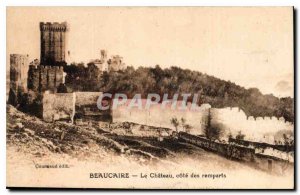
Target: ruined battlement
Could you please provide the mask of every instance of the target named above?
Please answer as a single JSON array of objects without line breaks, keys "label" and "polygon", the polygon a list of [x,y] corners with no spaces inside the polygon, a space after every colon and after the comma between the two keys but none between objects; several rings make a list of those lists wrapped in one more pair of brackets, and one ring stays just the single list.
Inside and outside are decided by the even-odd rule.
[{"label": "ruined battlement", "polygon": [[28,58],[28,54],[10,54],[10,58],[12,59],[13,58],[17,59],[17,58],[21,59]]},{"label": "ruined battlement", "polygon": [[222,109],[225,111],[226,109],[228,112],[235,113],[236,117],[238,115],[240,115],[240,117],[247,120],[248,121],[280,121],[289,124],[291,124],[291,122],[285,120],[284,117],[268,116],[250,116],[246,115],[246,113],[241,108],[237,107],[227,107]]},{"label": "ruined battlement", "polygon": [[36,65],[31,65],[30,64],[29,69],[34,70],[62,70],[63,72],[63,66],[54,66],[40,65],[34,66]]},{"label": "ruined battlement", "polygon": [[232,136],[236,136],[240,132],[246,136],[247,140],[254,140],[262,142],[271,143],[275,142],[273,138],[275,134],[281,131],[288,131],[293,132],[294,125],[291,122],[285,121],[283,117],[278,118],[274,116],[256,117],[251,116],[247,116],[243,110],[236,107],[234,108],[227,107],[227,108],[211,108],[212,123],[219,123],[223,124],[224,128],[228,130],[227,135],[231,134]]},{"label": "ruined battlement", "polygon": [[10,57],[10,82],[9,87],[10,85],[10,91],[9,100],[12,105],[15,105],[17,102],[17,95],[20,93],[26,92],[27,90],[27,74],[29,67],[28,59],[28,55],[18,54],[11,54]]},{"label": "ruined battlement", "polygon": [[49,22],[43,23],[45,22],[40,22],[40,30],[43,31],[57,31],[66,32],[68,30],[67,23],[65,22],[60,23],[56,22],[53,23]]},{"label": "ruined battlement", "polygon": [[[211,120],[211,124],[222,124],[220,127],[223,133],[223,139],[227,139],[229,135],[235,136],[240,132],[246,136],[247,140],[254,140],[272,144],[274,141],[274,136],[279,132],[283,130],[293,132],[293,124],[284,120],[283,118],[269,117],[257,117],[255,121],[253,117],[248,117],[243,110],[237,107],[233,108],[212,108],[208,105],[201,104],[202,109],[195,111],[188,109],[184,111],[180,110],[175,110],[170,107],[161,108],[161,105],[154,105],[149,109],[138,109],[140,108],[127,109],[126,105],[118,107],[112,111],[113,122],[131,122],[151,126],[158,126],[175,130],[170,121],[175,116],[179,121],[181,118],[185,118],[187,124],[191,125],[190,133],[197,135],[202,134],[207,124],[208,113],[210,109]],[[181,131],[182,127],[178,129]]]},{"label": "ruined battlement", "polygon": [[34,65],[30,65],[28,73],[28,89],[38,92],[43,92],[47,90],[49,90],[53,92],[56,92],[59,85],[63,83],[64,83],[64,74],[63,67],[61,66],[48,66],[40,65],[36,66]]}]

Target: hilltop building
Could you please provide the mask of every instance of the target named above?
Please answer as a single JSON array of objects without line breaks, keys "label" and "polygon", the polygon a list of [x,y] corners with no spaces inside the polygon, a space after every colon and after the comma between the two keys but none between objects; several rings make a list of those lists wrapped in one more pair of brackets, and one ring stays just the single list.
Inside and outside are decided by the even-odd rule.
[{"label": "hilltop building", "polygon": [[107,51],[105,50],[100,50],[100,52],[101,58],[99,59],[91,60],[90,64],[91,63],[92,63],[96,66],[97,66],[100,71],[102,72],[106,71],[107,73],[108,69],[107,56]]},{"label": "hilltop building", "polygon": [[108,69],[110,71],[117,71],[125,69],[125,63],[123,63],[123,57],[122,57],[118,55],[114,55],[113,57],[112,55],[112,58],[108,60],[108,66],[109,64]]},{"label": "hilltop building", "polygon": [[91,60],[89,64],[93,64],[98,67],[98,68],[100,71],[101,72],[117,71],[125,69],[126,66],[124,62],[123,64],[123,57],[122,57],[118,55],[114,55],[109,59],[107,59],[107,51],[105,50],[100,50],[100,59]]}]

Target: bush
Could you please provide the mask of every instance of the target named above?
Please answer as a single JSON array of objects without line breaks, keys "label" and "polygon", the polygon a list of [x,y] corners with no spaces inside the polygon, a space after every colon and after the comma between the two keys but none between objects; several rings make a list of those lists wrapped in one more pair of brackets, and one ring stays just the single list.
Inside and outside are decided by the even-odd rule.
[{"label": "bush", "polygon": [[241,133],[241,132],[240,130],[236,136],[236,139],[239,140],[244,140],[245,136],[245,135]]},{"label": "bush", "polygon": [[216,140],[220,140],[220,137],[223,135],[224,131],[224,126],[222,124],[218,123],[212,123],[212,118],[210,109],[209,108],[208,115],[206,125],[204,129],[204,136],[208,139],[213,141]]}]

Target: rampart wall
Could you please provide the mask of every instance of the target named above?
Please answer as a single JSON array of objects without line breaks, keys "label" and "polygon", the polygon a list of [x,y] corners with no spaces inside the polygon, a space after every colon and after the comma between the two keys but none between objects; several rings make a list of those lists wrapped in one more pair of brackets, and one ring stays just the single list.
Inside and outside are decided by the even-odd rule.
[{"label": "rampart wall", "polygon": [[[131,122],[144,125],[151,126],[175,129],[171,122],[170,122],[172,118],[176,118],[180,122],[182,118],[186,120],[186,124],[189,124],[191,127],[190,132],[194,134],[201,134],[205,126],[206,118],[207,118],[208,110],[210,106],[206,104],[201,106],[199,111],[193,110],[189,105],[186,111],[176,108],[177,109],[172,109],[171,105],[167,105],[164,109],[161,106],[161,104],[153,105],[148,109],[140,109],[136,107],[128,109],[128,105],[124,104],[125,105],[118,106],[117,109],[112,110],[112,114],[113,122]],[[178,126],[178,131],[183,131],[182,125]],[[180,101],[178,101],[178,105],[182,105]],[[146,100],[143,100],[144,105]]]},{"label": "rampart wall", "polygon": [[100,92],[85,92],[63,93],[53,93],[45,92],[43,95],[43,119],[49,122],[57,120],[68,120],[73,122],[75,116],[78,115],[87,117],[90,116],[101,116],[102,112],[97,108],[97,100],[99,96]]},{"label": "rampart wall", "polygon": [[232,108],[211,108],[212,120],[213,123],[221,123],[225,132],[224,136],[228,137],[230,133],[234,137],[240,132],[245,135],[245,139],[250,141],[251,140],[258,142],[264,142],[274,144],[274,141],[282,138],[282,132],[288,132],[292,133],[294,126],[293,124],[284,120],[283,117],[279,118],[273,117],[257,117],[256,120],[253,116],[247,117],[243,110],[236,107]]},{"label": "rampart wall", "polygon": [[[186,131],[182,125],[181,119],[184,119],[186,124],[190,125],[189,133],[196,135],[202,135],[207,124],[209,109],[210,111],[212,120],[211,121],[212,125],[219,123],[222,132],[221,139],[227,141],[230,134],[234,139],[240,132],[245,136],[244,140],[265,143],[274,144],[276,140],[283,138],[283,133],[289,132],[293,135],[293,124],[286,122],[282,119],[278,119],[274,117],[257,118],[256,120],[252,117],[247,117],[243,111],[236,108],[224,108],[220,109],[214,108],[210,108],[210,105],[206,104],[201,105],[199,110],[194,110],[189,104],[186,110],[182,110],[177,106],[174,110],[169,103],[163,108],[161,104],[152,105],[147,110],[145,107],[145,99],[141,108],[136,107],[128,108],[128,104],[120,105],[107,114],[111,114],[112,120],[117,123],[130,122],[143,125],[156,127],[167,128],[175,130],[174,126],[171,122],[172,117],[178,119],[179,125],[176,131]],[[101,92],[75,92],[75,103],[76,115],[80,118],[88,116],[94,117],[100,120],[102,113],[97,107],[97,100]],[[53,94],[52,99],[58,99],[63,96],[58,94]],[[180,105],[183,103],[179,101],[176,105]]]},{"label": "rampart wall", "polygon": [[[268,117],[259,117],[255,119],[252,117],[247,117],[243,111],[236,107],[234,108],[211,108],[211,124],[221,124],[222,136],[222,140],[228,140],[229,135],[235,136],[240,132],[245,135],[245,139],[251,141],[264,142],[274,144],[274,140],[282,139],[282,132],[288,132],[292,133],[294,127],[292,123],[284,121],[284,118]],[[145,125],[175,129],[175,127],[171,124],[170,120],[175,117],[180,121],[182,117],[186,120],[186,124],[190,124],[191,128],[190,133],[196,135],[202,134],[207,123],[208,110],[210,106],[206,104],[202,105],[200,110],[196,111],[189,109],[184,111],[177,109],[173,110],[170,106],[163,108],[159,104],[150,107],[150,109],[144,109],[134,108],[128,109],[128,105],[123,105],[112,111],[112,117],[114,122],[131,122]],[[177,130],[182,131],[183,129],[180,125]]]},{"label": "rampart wall", "polygon": [[64,82],[63,76],[64,77],[63,67],[57,66],[46,66],[40,65],[38,66],[30,66],[28,73],[28,89],[38,92],[43,92],[47,90],[51,91],[52,92],[56,92],[59,85]]},{"label": "rampart wall", "polygon": [[49,122],[57,120],[64,119],[69,120],[73,122],[73,118],[75,114],[75,102],[76,98],[75,93],[58,93],[52,94],[48,93],[44,93],[43,98],[43,118],[44,120]]}]

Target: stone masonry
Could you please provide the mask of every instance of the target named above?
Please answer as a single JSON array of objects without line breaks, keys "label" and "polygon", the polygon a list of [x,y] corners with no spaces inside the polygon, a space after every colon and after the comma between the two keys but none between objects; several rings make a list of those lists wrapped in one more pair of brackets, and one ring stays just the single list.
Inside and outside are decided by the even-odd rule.
[{"label": "stone masonry", "polygon": [[66,22],[60,23],[54,22],[56,23],[51,23],[49,22],[45,23],[41,22],[40,24],[41,40],[41,53],[40,60],[42,65],[49,65],[53,66],[66,64],[65,63],[65,47],[66,43],[65,42],[66,36],[65,34],[67,30],[67,24]]},{"label": "stone masonry", "polygon": [[47,90],[56,93],[58,87],[61,83],[65,83],[64,82],[63,76],[64,77],[63,67],[59,66],[45,66],[40,65],[36,66],[30,66],[28,74],[28,89],[38,92],[43,92]]},{"label": "stone masonry", "polygon": [[27,74],[29,65],[28,62],[28,55],[15,54],[11,54],[10,57],[10,77],[9,90],[8,101],[13,105],[17,105],[18,103],[18,96],[22,93],[28,92],[27,91]]}]

